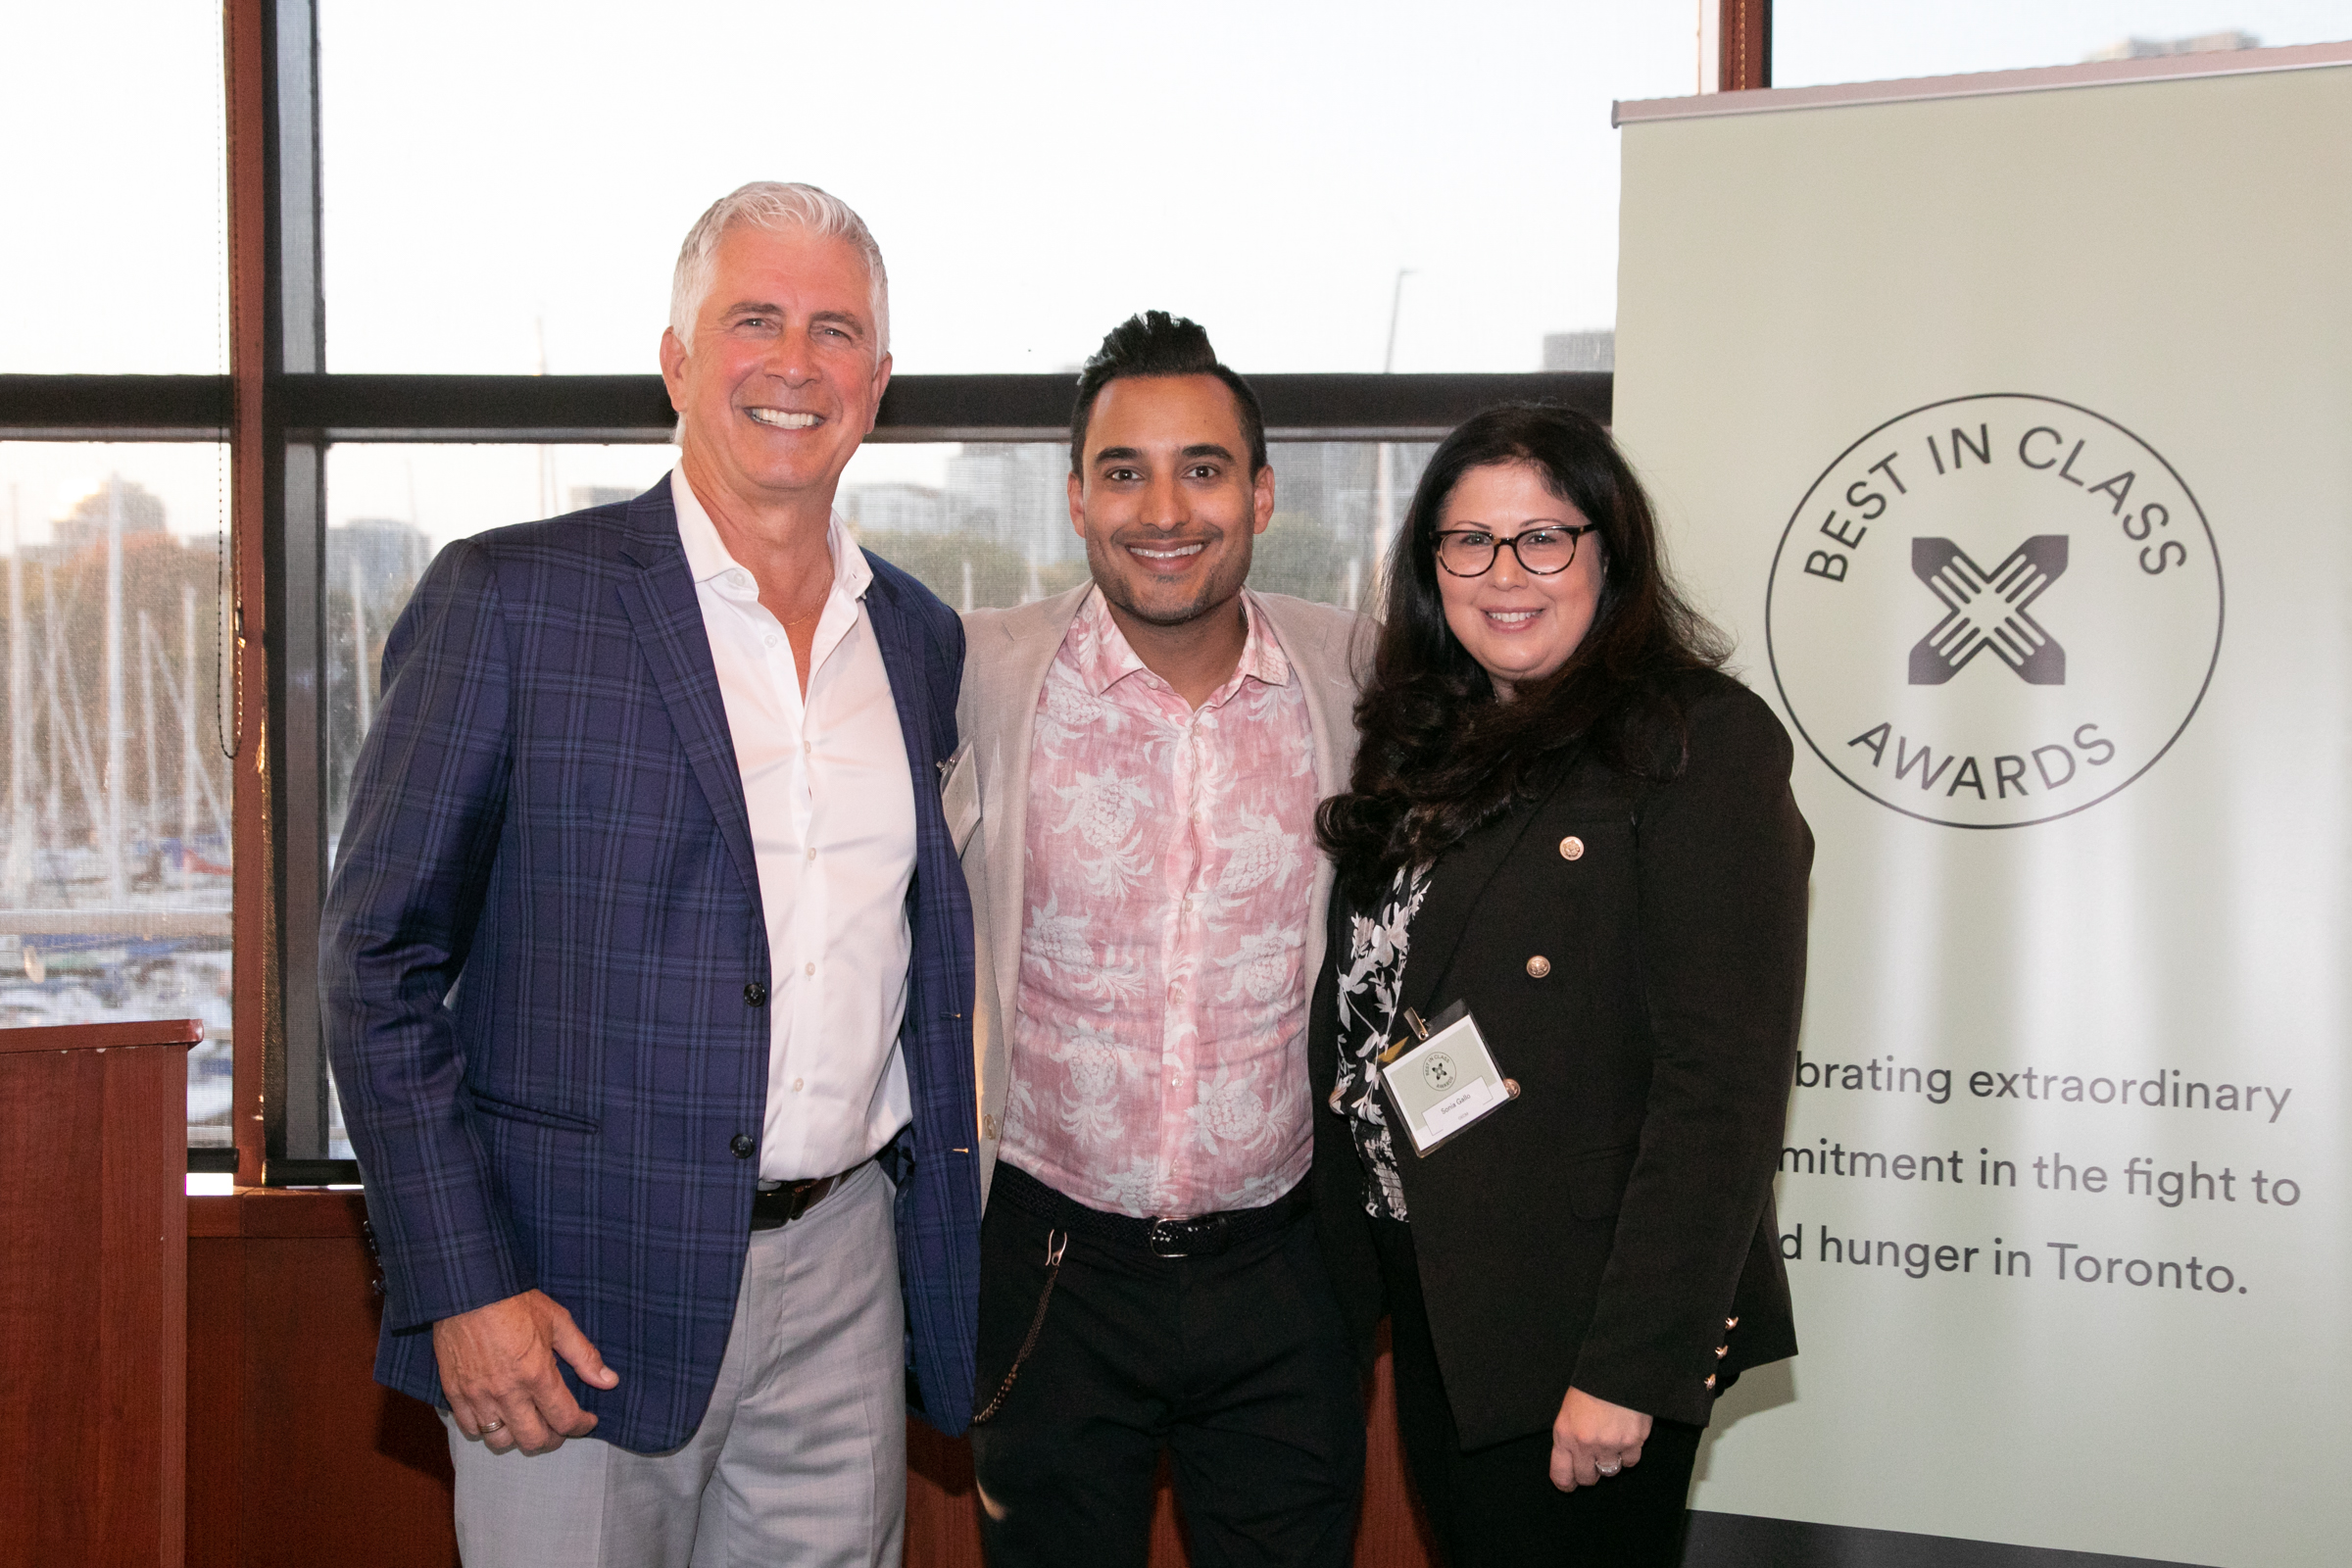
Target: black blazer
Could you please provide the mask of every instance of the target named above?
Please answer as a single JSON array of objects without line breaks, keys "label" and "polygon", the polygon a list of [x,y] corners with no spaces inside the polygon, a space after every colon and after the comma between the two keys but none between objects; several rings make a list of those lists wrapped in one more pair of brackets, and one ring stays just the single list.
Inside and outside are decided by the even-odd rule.
[{"label": "black blazer", "polygon": [[[1766,704],[1725,675],[1689,678],[1687,767],[1671,783],[1643,784],[1585,757],[1541,799],[1507,813],[1442,857],[1410,934],[1401,1000],[1425,1017],[1466,1000],[1500,1066],[1522,1086],[1522,1097],[1422,1158],[1400,1135],[1397,1155],[1434,1342],[1465,1449],[1548,1429],[1569,1387],[1654,1416],[1705,1425],[1713,1399],[1740,1370],[1796,1353],[1771,1199],[1801,1007],[1812,838],[1788,789],[1792,746]],[[1347,952],[1345,900],[1334,898],[1329,954],[1310,1013],[1309,1060],[1316,1115],[1313,1184],[1322,1247],[1363,1358],[1386,1307],[1362,1201],[1364,1175],[1347,1122],[1329,1105],[1337,1068],[1337,973]]]}]

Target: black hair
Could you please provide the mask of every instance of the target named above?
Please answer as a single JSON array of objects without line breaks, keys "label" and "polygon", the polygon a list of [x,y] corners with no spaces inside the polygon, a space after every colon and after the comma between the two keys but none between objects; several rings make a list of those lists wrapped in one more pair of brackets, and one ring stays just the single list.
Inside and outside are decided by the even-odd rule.
[{"label": "black hair", "polygon": [[1127,377],[1212,375],[1231,391],[1249,450],[1252,477],[1266,467],[1268,460],[1262,413],[1256,394],[1243,377],[1219,361],[1204,329],[1191,319],[1148,310],[1113,327],[1082,368],[1071,422],[1071,472],[1082,473],[1085,437],[1094,406],[1102,388],[1114,380]]},{"label": "black hair", "polygon": [[[1640,777],[1671,777],[1682,769],[1685,748],[1679,676],[1720,666],[1730,652],[1724,636],[1692,610],[1667,574],[1650,505],[1631,467],[1601,424],[1568,408],[1516,402],[1483,411],[1449,434],[1433,455],[1391,553],[1374,668],[1355,708],[1361,737],[1348,792],[1325,801],[1317,814],[1318,838],[1335,858],[1344,890],[1360,902],[1377,894],[1401,866],[1423,865],[1557,776],[1572,751],[1589,747],[1615,769]],[[1494,464],[1534,467],[1550,491],[1599,527],[1603,577],[1592,623],[1558,672],[1519,685],[1506,703],[1446,624],[1435,561],[1435,535],[1446,502],[1465,472]]]}]

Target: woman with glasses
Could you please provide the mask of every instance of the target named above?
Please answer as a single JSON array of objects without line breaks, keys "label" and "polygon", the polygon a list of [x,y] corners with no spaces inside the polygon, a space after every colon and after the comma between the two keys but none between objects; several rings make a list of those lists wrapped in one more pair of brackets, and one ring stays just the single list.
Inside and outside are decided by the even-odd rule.
[{"label": "woman with glasses", "polygon": [[1719,669],[1728,650],[1667,578],[1648,500],[1603,428],[1572,411],[1524,404],[1486,411],[1452,433],[1434,455],[1391,556],[1376,664],[1356,710],[1362,737],[1349,791],[1323,804],[1317,826],[1338,867],[1327,966],[1310,1016],[1318,1231],[1366,1361],[1379,1317],[1391,1315],[1399,1426],[1410,1470],[1439,1543],[1455,1568],[1519,1563],[1673,1564],[1695,1449],[1714,1399],[1741,1370],[1795,1353],[1771,1196],[1799,1022],[1811,836],[1789,793],[1790,742],[1766,705]]}]

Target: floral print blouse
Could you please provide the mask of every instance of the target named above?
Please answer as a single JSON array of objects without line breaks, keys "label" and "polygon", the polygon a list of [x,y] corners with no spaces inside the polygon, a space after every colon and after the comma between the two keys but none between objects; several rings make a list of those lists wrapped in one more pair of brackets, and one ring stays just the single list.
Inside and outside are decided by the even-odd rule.
[{"label": "floral print blouse", "polygon": [[1379,1090],[1379,1054],[1398,1037],[1402,979],[1412,922],[1427,893],[1429,868],[1401,868],[1372,913],[1350,907],[1346,951],[1333,955],[1339,977],[1338,1073],[1331,1100],[1332,1109],[1347,1116],[1366,1174],[1364,1204],[1369,1215],[1403,1221],[1408,1218],[1388,1119],[1390,1109]]}]

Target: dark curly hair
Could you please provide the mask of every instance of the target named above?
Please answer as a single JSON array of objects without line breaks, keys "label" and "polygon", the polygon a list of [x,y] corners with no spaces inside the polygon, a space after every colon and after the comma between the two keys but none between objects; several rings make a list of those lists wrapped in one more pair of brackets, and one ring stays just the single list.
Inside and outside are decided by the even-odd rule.
[{"label": "dark curly hair", "polygon": [[[1317,811],[1318,838],[1336,861],[1342,889],[1359,904],[1376,895],[1402,866],[1424,864],[1551,781],[1575,751],[1588,748],[1623,773],[1671,778],[1684,762],[1683,676],[1720,666],[1730,652],[1725,637],[1687,603],[1666,572],[1651,507],[1635,474],[1601,424],[1570,409],[1542,403],[1512,403],[1483,411],[1449,434],[1435,453],[1389,557],[1383,617],[1372,673],[1354,710],[1361,737],[1348,792],[1326,800]],[[1541,681],[1518,683],[1512,701],[1498,701],[1490,678],[1446,626],[1433,542],[1446,501],[1464,474],[1479,466],[1513,464],[1534,467],[1550,491],[1601,529],[1603,578],[1592,624],[1561,669]]]}]

